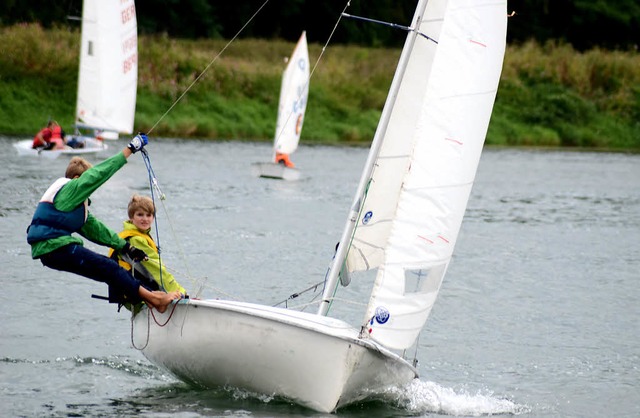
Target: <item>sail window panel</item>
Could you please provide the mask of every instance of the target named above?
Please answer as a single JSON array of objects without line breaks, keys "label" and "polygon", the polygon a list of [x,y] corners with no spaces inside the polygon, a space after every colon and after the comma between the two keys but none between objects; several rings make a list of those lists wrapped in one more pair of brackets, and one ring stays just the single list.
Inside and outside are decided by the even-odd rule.
[{"label": "sail window panel", "polygon": [[406,296],[416,293],[427,293],[438,292],[446,269],[447,264],[442,264],[428,269],[409,269],[405,270],[405,282],[403,295]]}]

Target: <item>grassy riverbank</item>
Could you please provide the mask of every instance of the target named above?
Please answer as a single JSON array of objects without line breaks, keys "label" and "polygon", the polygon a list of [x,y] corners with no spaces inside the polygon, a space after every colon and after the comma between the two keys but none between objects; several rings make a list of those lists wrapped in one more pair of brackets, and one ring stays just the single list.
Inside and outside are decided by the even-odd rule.
[{"label": "grassy riverbank", "polygon": [[[639,54],[596,50],[579,53],[564,45],[541,45],[529,44],[508,47],[500,86],[487,139],[487,144],[512,146],[577,147],[640,151],[640,58]],[[202,40],[194,41],[144,36],[139,39],[139,80],[135,130],[147,131],[156,124],[152,135],[220,139],[271,140],[274,132],[282,70],[294,44],[280,41],[240,40],[230,45],[172,109],[173,104],[224,47],[227,41]],[[44,30],[35,24],[0,28],[0,109],[0,134],[29,136],[33,134],[50,118],[55,118],[67,131],[71,131],[74,119],[78,62],[79,31],[64,29]],[[311,79],[309,101],[301,141],[308,143],[344,144],[367,144],[372,138],[400,52],[395,49],[371,49],[356,47],[328,46]],[[312,68],[321,53],[321,46],[314,44],[309,46]]]}]

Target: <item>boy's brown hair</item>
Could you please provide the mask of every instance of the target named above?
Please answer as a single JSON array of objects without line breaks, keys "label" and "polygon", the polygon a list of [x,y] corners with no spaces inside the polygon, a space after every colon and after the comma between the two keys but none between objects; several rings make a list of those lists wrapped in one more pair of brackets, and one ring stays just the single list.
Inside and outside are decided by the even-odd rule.
[{"label": "boy's brown hair", "polygon": [[66,170],[65,175],[66,178],[72,179],[77,176],[79,176],[87,170],[92,167],[92,164],[80,157],[75,156],[71,159]]},{"label": "boy's brown hair", "polygon": [[153,214],[155,217],[155,209],[154,204],[151,198],[146,196],[137,195],[133,195],[128,205],[128,215],[129,219],[133,219],[133,217],[136,211],[142,211]]}]

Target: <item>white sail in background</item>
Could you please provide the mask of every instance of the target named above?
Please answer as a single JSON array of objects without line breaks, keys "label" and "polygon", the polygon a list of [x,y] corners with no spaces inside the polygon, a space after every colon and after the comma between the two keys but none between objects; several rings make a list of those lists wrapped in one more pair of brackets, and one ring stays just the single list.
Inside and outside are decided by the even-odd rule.
[{"label": "white sail in background", "polygon": [[413,344],[429,315],[452,255],[475,176],[490,118],[500,76],[505,46],[507,15],[505,1],[485,0],[430,0],[423,15],[412,26],[431,39],[419,36],[407,52],[410,56],[397,95],[389,98],[386,106],[391,108],[388,125],[377,128],[383,139],[353,237],[347,260],[348,269],[352,271],[379,268],[367,313],[370,337],[391,349],[405,349]]},{"label": "white sail in background", "polygon": [[309,79],[309,59],[306,32],[303,32],[290,58],[282,79],[274,144],[274,151],[278,153],[291,154],[297,149],[308,99]]},{"label": "white sail in background", "polygon": [[137,24],[134,0],[84,0],[83,7],[82,30],[76,115],[76,123],[86,127],[121,133],[132,133],[135,113],[138,69],[137,36]]}]

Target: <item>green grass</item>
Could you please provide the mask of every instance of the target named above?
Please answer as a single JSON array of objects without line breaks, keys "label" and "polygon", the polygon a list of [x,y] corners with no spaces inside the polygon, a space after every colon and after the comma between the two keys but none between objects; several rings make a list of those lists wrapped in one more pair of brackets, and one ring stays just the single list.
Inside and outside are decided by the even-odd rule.
[{"label": "green grass", "polygon": [[[487,144],[505,146],[567,147],[632,151],[640,151],[640,58],[636,52],[592,50],[580,54],[567,45],[552,43],[542,45],[531,43],[508,46],[498,94],[487,138]],[[153,127],[152,135],[220,139],[273,140],[282,71],[294,45],[285,41],[238,40],[225,49],[226,40],[182,40],[159,36],[142,36],[139,40],[139,80],[135,131],[147,131]],[[69,132],[72,128],[75,109],[79,32],[61,28],[45,30],[36,25],[18,25],[0,29],[0,42],[4,45],[0,60],[0,132],[10,135],[31,136],[50,118],[54,118]],[[368,144],[374,134],[400,52],[394,49],[329,46],[315,67],[322,50],[320,45],[311,44],[310,51],[313,72],[302,140],[308,143],[341,144]]]}]

